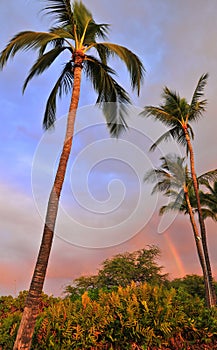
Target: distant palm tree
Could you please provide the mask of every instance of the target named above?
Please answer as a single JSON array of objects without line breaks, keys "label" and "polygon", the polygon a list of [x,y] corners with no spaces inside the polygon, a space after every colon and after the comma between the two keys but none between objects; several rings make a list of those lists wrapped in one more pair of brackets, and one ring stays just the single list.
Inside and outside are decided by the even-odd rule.
[{"label": "distant palm tree", "polygon": [[[192,190],[192,183],[191,176],[185,163],[185,159],[186,158],[171,154],[161,158],[162,163],[159,168],[152,169],[146,173],[144,180],[149,182],[156,183],[152,190],[152,194],[158,191],[163,193],[167,197],[171,199],[168,204],[160,208],[160,215],[162,215],[169,211],[175,211],[182,212],[189,215],[197,250],[198,255],[204,278],[207,305],[210,306],[212,295],[212,290],[209,282],[201,239],[194,215],[194,209],[192,205],[192,200],[195,205],[195,196]],[[201,175],[198,179],[198,181],[206,181],[209,179],[213,179],[217,177],[217,170],[213,170]]]},{"label": "distant palm tree", "polygon": [[[210,284],[213,285],[212,271],[209,256],[207,243],[206,230],[203,218],[201,205],[200,201],[199,190],[195,168],[194,152],[191,140],[194,136],[190,123],[198,120],[203,114],[207,103],[206,99],[202,99],[205,86],[208,78],[208,74],[205,74],[200,77],[194,92],[190,103],[189,104],[185,98],[181,98],[175,91],[171,91],[168,87],[164,88],[162,96],[164,101],[163,105],[155,106],[146,106],[141,114],[147,117],[152,116],[157,120],[169,127],[170,129],[165,133],[152,145],[151,149],[154,150],[158,144],[172,137],[175,140],[186,147],[190,157],[190,163],[191,175],[197,204],[201,235],[207,270],[208,272]],[[216,300],[214,286],[213,287],[213,296],[211,304],[215,306]]]},{"label": "distant palm tree", "polygon": [[43,73],[56,59],[63,52],[69,52],[69,58],[48,98],[43,123],[45,130],[54,125],[56,117],[56,98],[72,91],[64,143],[57,170],[56,175],[49,199],[42,240],[24,311],[14,347],[14,350],[23,348],[30,349],[36,319],[38,312],[38,305],[45,278],[48,261],[51,249],[60,196],[65,176],[68,159],[71,151],[75,119],[80,95],[81,75],[83,71],[88,79],[92,82],[93,88],[98,94],[97,103],[102,106],[110,133],[117,137],[121,130],[127,127],[125,120],[126,107],[130,102],[129,96],[114,78],[115,71],[107,65],[108,57],[117,56],[124,62],[130,75],[132,88],[137,90],[139,95],[140,85],[144,75],[144,68],[140,60],[135,54],[125,47],[107,42],[96,42],[100,38],[105,39],[108,29],[108,24],[97,24],[88,10],[80,1],[74,1],[72,5],[70,0],[47,0],[46,12],[54,17],[56,24],[47,32],[23,31],[14,36],[0,55],[0,65],[2,69],[9,59],[19,51],[33,49],[38,50],[39,55],[32,67],[24,84],[23,91],[33,77]]}]

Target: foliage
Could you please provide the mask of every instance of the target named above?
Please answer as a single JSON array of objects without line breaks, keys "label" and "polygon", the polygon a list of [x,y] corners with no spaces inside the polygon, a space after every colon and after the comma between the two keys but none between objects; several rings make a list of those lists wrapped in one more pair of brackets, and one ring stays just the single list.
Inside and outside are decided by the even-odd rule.
[{"label": "foliage", "polygon": [[[193,297],[198,297],[202,300],[204,299],[205,291],[204,283],[204,279],[203,276],[201,276],[194,274],[190,274],[192,275],[187,275],[182,278],[177,278],[171,281],[169,284],[176,289],[180,289],[180,288],[184,290]],[[214,283],[216,291],[217,293],[217,284],[215,281]]]},{"label": "foliage", "polygon": [[186,291],[186,292],[194,297],[199,297],[200,299],[204,299],[205,292],[204,281],[203,277],[194,274],[192,275],[187,275],[182,278],[178,278],[174,279],[171,283],[171,287],[172,286],[177,289],[181,289],[180,288]]},{"label": "foliage", "polygon": [[[86,291],[81,298],[71,302],[69,297],[63,299],[47,298],[48,304],[40,313],[37,320],[33,341],[33,350],[82,350],[91,350],[152,349],[158,349],[165,347],[171,349],[191,349],[190,345],[199,343],[202,349],[202,344],[214,345],[217,341],[217,311],[214,307],[210,310],[204,306],[204,301],[197,296],[190,295],[186,289],[168,286],[145,283],[138,285],[133,282],[125,288],[119,286],[116,291],[105,292],[99,291],[98,300],[91,300]],[[3,350],[11,350],[21,313],[21,309],[13,313],[8,312],[2,320],[0,330],[0,344]],[[17,300],[10,297],[3,297],[1,305],[16,304]],[[200,279],[187,277],[189,285]]]},{"label": "foliage", "polygon": [[[17,332],[21,317],[24,307],[26,297],[28,292],[26,291],[21,291],[17,297],[13,298],[11,295],[7,296],[1,296],[0,299],[0,344],[3,348],[8,349],[12,349],[15,340],[16,332]],[[42,312],[52,304],[58,303],[60,299],[55,297],[51,296],[50,297],[43,293],[40,301],[39,308],[40,312]]]},{"label": "foliage", "polygon": [[160,274],[162,267],[157,265],[156,260],[160,254],[159,248],[155,246],[149,246],[148,249],[143,249],[130,253],[119,254],[114,257],[110,259],[105,260],[102,265],[103,267],[99,272],[98,277],[99,285],[108,287],[113,286],[119,286],[126,287],[132,280],[136,283],[147,282],[154,283],[161,282],[165,279],[166,275]]},{"label": "foliage", "polygon": [[117,286],[127,287],[132,281],[138,284],[146,282],[153,283],[163,283],[166,278],[166,274],[161,274],[162,267],[157,265],[156,261],[160,254],[159,248],[155,246],[150,246],[146,249],[142,249],[131,253],[127,252],[117,255],[110,259],[106,259],[102,264],[102,268],[99,270],[98,275],[88,276],[82,276],[74,280],[72,286],[66,286],[65,291],[74,301],[78,298],[88,289],[88,295],[93,299],[97,299],[99,294],[99,290],[108,291],[117,290]]},{"label": "foliage", "polygon": [[[28,292],[26,291],[21,291],[17,297],[13,298],[11,295],[7,296],[1,296],[0,299],[0,319],[2,319],[6,317],[10,314],[14,314],[16,312],[22,312],[24,308],[25,302]],[[42,294],[39,306],[40,311],[44,310],[46,308],[50,305],[51,302],[58,302],[59,298],[54,298],[53,296],[49,296],[43,293]]]},{"label": "foliage", "polygon": [[20,321],[21,317],[21,313],[20,312],[16,312],[12,314],[10,314],[6,317],[0,320],[0,349],[8,349],[8,350],[13,348],[13,346]]},{"label": "foliage", "polygon": [[200,194],[201,203],[203,206],[203,212],[204,218],[210,217],[211,218],[215,221],[217,221],[217,181],[214,181],[212,186],[208,178],[201,182],[203,183],[201,184],[205,186],[205,188],[203,192],[201,189]]}]

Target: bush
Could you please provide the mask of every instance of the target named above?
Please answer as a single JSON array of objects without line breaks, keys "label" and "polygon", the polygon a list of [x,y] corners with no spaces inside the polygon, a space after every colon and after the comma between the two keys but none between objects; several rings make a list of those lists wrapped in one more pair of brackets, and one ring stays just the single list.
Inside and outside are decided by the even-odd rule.
[{"label": "bush", "polygon": [[[78,299],[73,302],[68,298],[50,300],[50,304],[43,308],[37,320],[32,346],[33,350],[97,350],[164,349],[191,349],[190,345],[194,344],[203,350],[203,343],[213,347],[217,342],[217,311],[214,307],[211,311],[204,306],[204,301],[198,297],[194,297],[181,288],[177,289],[160,285],[153,286],[147,283],[140,285],[133,283],[125,288],[121,287],[116,290],[108,292],[99,291],[97,300],[92,300],[86,292]],[[0,344],[4,350],[11,350],[22,311],[18,310],[12,314],[10,313],[1,320]]]}]

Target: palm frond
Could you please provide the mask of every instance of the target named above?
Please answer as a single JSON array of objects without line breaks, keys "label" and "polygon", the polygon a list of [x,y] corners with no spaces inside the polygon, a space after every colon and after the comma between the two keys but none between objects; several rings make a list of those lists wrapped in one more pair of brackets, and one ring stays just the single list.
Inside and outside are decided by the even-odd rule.
[{"label": "palm frond", "polygon": [[84,62],[84,66],[85,72],[87,76],[92,82],[94,89],[98,93],[98,97],[96,103],[102,106],[104,114],[105,115],[108,127],[112,136],[118,136],[121,131],[127,127],[127,123],[125,122],[125,118],[127,115],[127,107],[130,103],[130,99],[127,93],[116,81],[112,76],[114,72],[111,68],[105,65],[95,58],[91,56],[86,56],[86,60]]},{"label": "palm frond", "polygon": [[168,178],[169,180],[171,177],[172,176],[168,172],[163,169],[159,168],[155,169],[151,169],[145,173],[143,180],[145,182],[153,183],[157,181],[156,180]]},{"label": "palm frond", "polygon": [[207,184],[204,182],[217,181],[217,169],[215,169],[210,171],[209,171],[203,174],[198,177],[198,182],[201,184]]},{"label": "palm frond", "polygon": [[199,185],[201,186],[201,185],[206,187],[206,189],[207,189],[211,192],[213,191],[212,187],[208,180],[204,179],[202,178],[204,177],[199,176],[198,181]]},{"label": "palm frond", "polygon": [[188,122],[187,126],[189,133],[191,139],[194,140],[194,133],[192,128],[190,124]]},{"label": "palm frond", "polygon": [[[180,192],[180,191],[178,192],[177,190],[173,189],[170,188],[170,189],[165,192],[165,196],[168,197],[173,198],[177,198],[177,197]],[[176,188],[180,190],[180,185],[175,187],[178,187]]]},{"label": "palm frond", "polygon": [[[51,33],[58,35],[58,38],[51,41],[52,42],[46,43],[40,47],[39,51],[39,55],[43,55],[49,43],[53,48],[60,47],[62,47],[65,43],[66,39],[70,39],[74,40],[74,34],[71,30],[71,27],[70,30],[64,29],[60,27],[51,27],[49,31]],[[71,48],[74,49],[71,43],[70,42],[69,49]],[[69,41],[68,42],[69,44]]]},{"label": "palm frond", "polygon": [[166,169],[171,175],[172,179],[174,179],[174,186],[176,187],[175,183],[176,184],[180,187],[181,186],[186,182],[186,169],[184,165],[185,159],[185,157],[181,157],[175,154],[169,154],[164,157],[161,157],[162,165],[161,163],[161,168]]},{"label": "palm frond", "polygon": [[154,187],[153,188],[151,194],[155,194],[157,192],[161,192],[165,194],[169,189],[171,185],[170,179],[165,179],[161,181],[158,181]]},{"label": "palm frond", "polygon": [[[201,190],[199,193],[201,201],[201,203],[205,209],[209,210],[213,213],[212,214],[217,216],[217,181],[213,181],[215,182],[211,185],[209,181],[206,179],[205,178],[202,182],[203,185],[205,185],[207,191],[205,192]],[[213,182],[212,180],[211,182]]]},{"label": "palm frond", "polygon": [[205,99],[201,100],[201,96],[202,98],[204,94],[204,89],[207,83],[208,77],[208,73],[201,75],[194,92],[193,95],[190,105],[189,118],[190,121],[194,121],[201,117],[206,108],[207,102],[207,100]]},{"label": "palm frond", "polygon": [[161,162],[161,164],[159,168],[149,170],[145,175],[144,180],[148,182],[165,181],[170,183],[170,188],[178,188],[182,187],[186,180],[186,167],[184,166],[185,158],[186,157],[181,157],[175,154],[167,154],[167,155],[160,158]]},{"label": "palm frond", "polygon": [[66,49],[68,49],[68,47],[56,47],[45,54],[40,56],[39,56],[35,63],[32,67],[24,83],[23,88],[23,92],[24,92],[29,82],[34,76],[42,74],[46,69],[50,67],[50,66],[59,55],[61,53]]},{"label": "palm frond", "polygon": [[166,204],[168,205],[164,205],[160,208],[159,213],[159,215],[162,216],[167,213],[171,211],[171,206],[173,211],[174,209],[172,201],[171,203]]},{"label": "palm frond", "polygon": [[76,27],[77,31],[83,34],[84,29],[87,23],[94,20],[92,14],[81,1],[74,1],[73,4],[73,10],[74,22],[76,25]]},{"label": "palm frond", "polygon": [[169,197],[174,195],[175,192],[178,193],[182,187],[183,185],[183,183],[178,179],[177,179],[173,176],[171,176],[170,179],[163,179],[157,182],[152,191],[152,194],[156,192],[163,192],[164,195]]},{"label": "palm frond", "polygon": [[202,215],[204,220],[208,218],[210,218],[214,221],[217,222],[217,213],[214,213],[213,210],[206,208],[202,208]]},{"label": "palm frond", "polygon": [[[160,168],[154,169],[149,170],[145,175],[143,181],[144,179],[144,182],[154,183],[156,182],[155,186],[153,188],[151,193],[153,194],[157,192],[161,192],[165,194],[165,195],[169,195],[169,191],[172,189],[177,190],[175,191],[180,190],[181,185],[182,187],[182,182],[175,177],[173,173],[168,170],[170,169],[164,170],[161,166]],[[171,195],[172,191],[170,194]]]},{"label": "palm frond", "polygon": [[207,101],[205,98],[204,100],[200,101],[199,102],[195,104],[194,109],[191,109],[189,113],[189,120],[192,121],[196,121],[204,115],[202,114],[206,111]]},{"label": "palm frond", "polygon": [[57,24],[63,27],[71,26],[72,27],[74,23],[72,7],[71,6],[71,1],[69,0],[45,0],[48,5],[42,10],[53,17]]},{"label": "palm frond", "polygon": [[53,33],[39,32],[29,31],[25,31],[19,33],[13,37],[3,51],[1,52],[0,57],[0,66],[2,69],[7,62],[9,58],[14,57],[14,56],[17,52],[21,50],[38,49],[42,46],[46,45],[50,42],[59,38],[59,36]]},{"label": "palm frond", "polygon": [[166,86],[163,90],[162,97],[164,101],[164,105],[163,106],[164,110],[172,116],[179,120],[181,120],[186,113],[187,103],[185,99],[181,99],[179,95],[179,94],[174,91],[172,91],[167,87]]},{"label": "palm frond", "polygon": [[38,52],[39,52],[39,56],[43,55],[44,54],[46,50],[48,45],[52,45],[53,48],[60,47],[62,47],[64,44],[65,40],[63,38],[59,38],[54,40],[53,40],[50,42],[40,46],[40,48]]},{"label": "palm frond", "polygon": [[96,50],[102,63],[106,65],[107,63],[107,61],[111,53],[110,52],[107,47],[103,46],[105,45],[97,44],[95,47]]},{"label": "palm frond", "polygon": [[60,98],[61,98],[64,92],[66,94],[71,91],[73,83],[73,69],[71,61],[67,63],[66,64],[63,70],[54,87],[51,92],[47,101],[44,117],[43,124],[44,129],[48,129],[53,126],[54,123],[56,119],[56,99],[58,94]]},{"label": "palm frond", "polygon": [[205,185],[207,189],[208,189],[210,193],[216,196],[217,199],[217,181],[215,180],[214,179],[213,187],[208,180],[203,180],[203,179],[201,180],[200,178],[200,184]]},{"label": "palm frond", "polygon": [[103,39],[103,40],[107,39],[107,35],[109,28],[109,26],[111,25],[102,23],[103,24],[96,24],[93,20],[88,24],[87,29],[85,34],[84,45],[88,46],[93,43],[95,43],[97,39]]},{"label": "palm frond", "polygon": [[86,57],[84,61],[84,69],[87,76],[92,82],[95,90],[96,88],[97,90],[97,86],[103,76],[103,75],[106,71],[106,73],[112,75],[116,75],[115,71],[110,67],[107,65],[103,63],[95,57],[90,55],[86,55]]},{"label": "palm frond", "polygon": [[177,167],[179,171],[181,168],[184,173],[184,164],[186,159],[184,158],[186,157],[181,157],[178,155],[174,153],[170,153],[160,158],[161,162],[162,162],[161,167],[165,169],[177,169]]},{"label": "palm frond", "polygon": [[118,85],[113,79],[113,83],[114,88],[116,91],[116,101],[107,103],[108,102],[103,102],[102,104],[103,110],[106,120],[109,131],[112,137],[116,137],[117,138],[122,132],[126,130],[128,126],[127,123],[126,119],[128,114],[128,109],[126,103],[122,101],[126,100],[125,99],[126,90],[125,92],[120,85]]},{"label": "palm frond", "polygon": [[59,38],[65,39],[69,39],[74,40],[74,36],[73,33],[69,32],[69,31],[61,27],[54,27],[50,28],[49,32],[54,34],[58,35]]},{"label": "palm frond", "polygon": [[200,192],[201,203],[206,206],[208,206],[208,207],[213,209],[216,214],[217,212],[217,198],[216,194],[210,193],[205,193],[201,191]]},{"label": "palm frond", "polygon": [[137,90],[139,96],[141,81],[142,83],[145,72],[145,69],[140,59],[131,51],[125,47],[116,44],[110,43],[95,43],[97,44],[93,45],[97,50],[99,50],[98,45],[106,47],[109,52],[111,55],[115,55],[121,59],[125,64],[128,70],[130,75],[132,88]]},{"label": "palm frond", "polygon": [[172,115],[167,111],[165,110],[164,106],[154,107],[156,106],[146,106],[142,112],[141,111],[140,115],[147,117],[153,116],[155,120],[160,121],[164,124],[170,127],[180,126],[180,125],[176,117]]},{"label": "palm frond", "polygon": [[172,201],[166,205],[162,206],[159,211],[159,215],[161,216],[171,211],[175,211],[187,213],[187,207],[181,203],[177,202],[179,201]]},{"label": "palm frond", "polygon": [[179,192],[171,190],[164,194],[168,197],[173,198],[175,199],[173,200],[172,200],[166,205],[162,207],[161,208],[159,214],[162,215],[172,210],[173,211],[185,212],[184,213],[184,214],[188,213],[188,207],[185,198],[183,189],[179,189],[181,190]]},{"label": "palm frond", "polygon": [[186,144],[185,137],[183,132],[182,129],[179,128],[179,126],[176,126],[172,128],[159,137],[152,145],[150,148],[150,151],[154,151],[158,145],[162,142],[167,141],[172,138],[178,141],[178,143],[182,144]]},{"label": "palm frond", "polygon": [[88,45],[94,43],[95,43],[96,39],[99,38],[105,39],[107,36],[109,24],[96,24],[91,13],[81,1],[74,1],[73,8],[74,23],[76,26],[76,32],[79,40],[81,39],[84,34],[84,45]]}]

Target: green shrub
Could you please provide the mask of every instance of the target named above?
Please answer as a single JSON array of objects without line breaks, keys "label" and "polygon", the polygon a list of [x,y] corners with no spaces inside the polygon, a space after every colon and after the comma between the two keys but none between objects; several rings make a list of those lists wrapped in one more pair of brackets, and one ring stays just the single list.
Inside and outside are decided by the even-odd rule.
[{"label": "green shrub", "polygon": [[[163,346],[173,349],[187,349],[190,344],[215,344],[217,340],[217,311],[214,307],[211,311],[204,306],[204,301],[198,297],[194,297],[181,288],[176,289],[160,285],[153,286],[147,283],[140,285],[133,283],[125,288],[120,287],[116,290],[107,292],[98,290],[97,300],[92,300],[86,291],[78,300],[72,301],[69,297],[62,299],[48,298],[37,320],[32,346],[33,350],[102,350],[159,349]],[[11,298],[4,300],[6,307],[1,304],[1,310],[4,310],[4,316],[0,322],[0,344],[4,350],[9,350],[13,348],[13,344],[21,315],[21,310],[11,313],[13,302]]]}]

